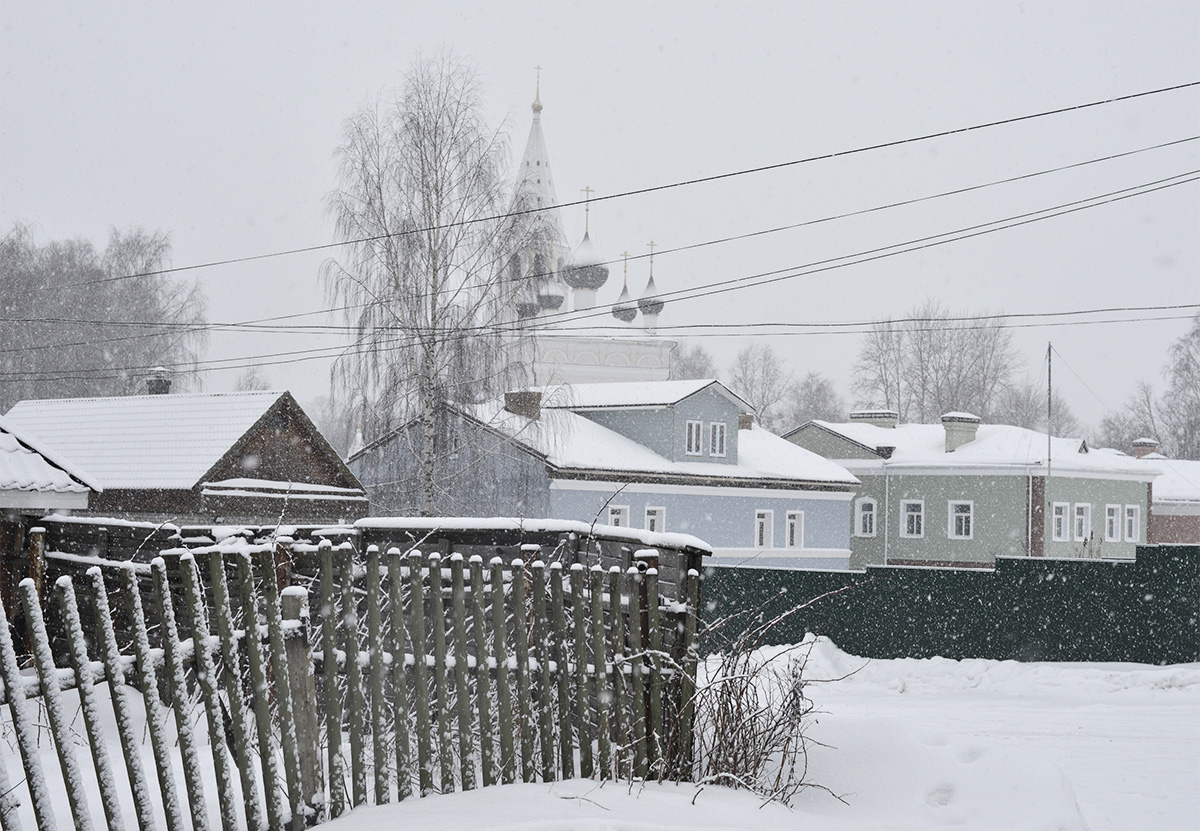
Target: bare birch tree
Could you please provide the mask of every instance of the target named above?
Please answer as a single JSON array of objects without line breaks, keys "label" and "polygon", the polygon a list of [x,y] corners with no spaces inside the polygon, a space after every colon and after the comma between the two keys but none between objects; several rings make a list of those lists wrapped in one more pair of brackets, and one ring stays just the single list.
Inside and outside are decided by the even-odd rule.
[{"label": "bare birch tree", "polygon": [[777,432],[787,426],[783,421],[782,406],[794,383],[794,376],[780,357],[769,344],[755,343],[739,351],[729,371],[729,387],[755,408],[757,420],[766,428]]},{"label": "bare birch tree", "polygon": [[991,418],[1004,392],[1010,387],[1020,362],[1009,332],[996,321],[985,318],[954,320],[944,305],[932,300],[912,309],[903,321],[879,321],[867,336],[854,370],[854,388],[859,404],[896,410],[904,421],[932,422],[948,411],[967,410],[987,420]]},{"label": "bare birch tree", "polygon": [[0,413],[22,399],[119,395],[143,392],[145,380],[151,369],[162,364],[173,371],[176,383],[185,386],[197,379],[197,361],[207,343],[204,296],[196,284],[161,273],[169,262],[170,244],[168,234],[137,229],[111,232],[105,250],[99,251],[90,241],[79,239],[37,244],[29,227],[17,224],[0,241]]},{"label": "bare birch tree", "polygon": [[344,255],[323,264],[323,275],[332,301],[343,306],[355,340],[334,368],[334,395],[352,404],[367,443],[404,424],[418,462],[422,514],[434,513],[439,485],[434,475],[438,446],[438,418],[445,401],[473,401],[494,391],[503,368],[501,343],[511,304],[523,283],[503,277],[508,256],[519,247],[530,223],[504,211],[509,206],[504,181],[508,149],[502,132],[489,126],[483,117],[479,82],[473,69],[451,54],[415,60],[400,91],[349,117],[344,128],[344,143],[336,150],[341,163],[339,186],[328,199]]}]

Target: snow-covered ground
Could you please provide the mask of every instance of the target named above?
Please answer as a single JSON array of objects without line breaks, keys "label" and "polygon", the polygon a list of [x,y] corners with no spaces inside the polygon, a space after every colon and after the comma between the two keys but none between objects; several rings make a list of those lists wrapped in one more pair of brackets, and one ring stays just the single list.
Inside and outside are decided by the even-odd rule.
[{"label": "snow-covered ground", "polygon": [[[803,792],[791,809],[717,786],[600,784],[590,781],[499,787],[358,810],[324,827],[334,831],[402,827],[409,831],[470,828],[492,831],[647,831],[820,828],[824,831],[937,828],[1078,830],[1200,829],[1200,664],[1165,667],[1125,664],[1028,664],[990,661],[908,660],[866,661],[846,654],[820,639],[811,649],[807,677],[826,680],[808,687],[818,709],[809,735],[821,744],[810,752],[810,779],[842,797],[843,802],[816,788]],[[11,726],[4,723],[0,754],[13,784],[22,779],[19,757],[11,743]],[[61,822],[70,821],[65,802],[56,811]],[[54,766],[53,752],[47,741],[43,760]],[[90,803],[102,828],[98,798]],[[35,827],[30,813],[24,827]]]}]

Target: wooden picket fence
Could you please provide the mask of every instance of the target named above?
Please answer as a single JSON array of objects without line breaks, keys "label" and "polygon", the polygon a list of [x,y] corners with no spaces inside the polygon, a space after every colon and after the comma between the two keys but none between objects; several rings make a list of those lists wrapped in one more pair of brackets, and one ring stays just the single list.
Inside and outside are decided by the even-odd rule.
[{"label": "wooden picket fence", "polygon": [[[361,805],[500,784],[572,778],[689,778],[691,771],[696,622],[700,575],[688,570],[678,601],[660,598],[657,569],[471,558],[369,547],[362,557],[348,544],[313,546],[320,575],[309,587],[279,585],[291,548],[236,541],[204,549],[166,552],[149,565],[150,615],[142,601],[145,573],[126,563],[115,582],[94,566],[78,589],[70,576],[57,579],[55,604],[28,578],[18,588],[36,678],[21,673],[7,618],[0,607],[0,674],[26,781],[13,783],[0,763],[0,828],[19,829],[22,797],[27,794],[38,829],[59,829],[51,790],[64,791],[75,828],[94,827],[86,795],[98,792],[108,829],[125,828],[122,806],[132,804],[138,829],[301,829]],[[50,789],[38,742],[41,729],[29,699],[41,698],[61,777]],[[57,608],[68,666],[56,665],[43,610]],[[119,642],[109,595],[122,599],[130,636]],[[86,740],[73,731],[66,690],[76,689]],[[108,736],[98,684],[107,682],[117,736]],[[144,764],[136,717],[144,717],[154,769]],[[119,769],[108,750],[119,744],[124,765]],[[90,749],[91,768],[76,757],[83,744]],[[182,789],[175,775],[175,754],[182,760]]]}]

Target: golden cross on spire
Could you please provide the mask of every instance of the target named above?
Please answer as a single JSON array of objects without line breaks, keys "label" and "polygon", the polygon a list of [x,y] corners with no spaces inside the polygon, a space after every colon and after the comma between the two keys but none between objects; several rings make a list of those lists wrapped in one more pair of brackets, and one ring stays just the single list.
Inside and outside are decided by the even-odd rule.
[{"label": "golden cross on spire", "polygon": [[587,235],[589,230],[590,193],[596,192],[589,186],[585,186],[584,188],[581,188],[581,192],[585,193],[585,235]]},{"label": "golden cross on spire", "polygon": [[653,276],[653,258],[654,248],[656,244],[653,240],[648,243],[648,247],[650,248],[649,263],[649,272],[651,279]]},{"label": "golden cross on spire", "polygon": [[627,251],[622,253],[623,261],[623,279],[627,287],[627,267],[629,255]]},{"label": "golden cross on spire", "polygon": [[539,65],[535,67],[537,72],[537,76],[535,100],[533,103],[532,108],[535,114],[540,113],[542,106],[540,99],[540,73],[543,68]]}]

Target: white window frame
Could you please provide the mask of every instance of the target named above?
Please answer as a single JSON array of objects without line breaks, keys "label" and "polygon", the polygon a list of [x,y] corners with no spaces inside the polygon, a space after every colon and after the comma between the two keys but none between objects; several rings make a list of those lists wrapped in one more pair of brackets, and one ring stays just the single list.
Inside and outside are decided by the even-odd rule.
[{"label": "white window frame", "polygon": [[615,527],[629,527],[629,519],[630,509],[628,505],[610,505],[608,508],[608,525]]},{"label": "white window frame", "polygon": [[1140,523],[1141,512],[1140,505],[1126,505],[1124,509],[1124,519],[1123,523],[1124,537],[1126,542],[1139,543],[1141,534],[1141,521]]},{"label": "white window frame", "polygon": [[[877,501],[870,497],[863,497],[856,501],[855,514],[854,537],[876,537],[878,518]],[[864,515],[870,515],[870,531],[864,531],[863,524]]]},{"label": "white window frame", "polygon": [[709,455],[715,457],[725,457],[727,454],[727,445],[728,427],[725,422],[711,422],[709,425]]},{"label": "white window frame", "polygon": [[[924,500],[901,500],[900,507],[900,536],[904,538],[919,539],[924,538]],[[918,528],[917,533],[908,533],[908,520],[910,515],[916,517]],[[919,510],[913,512],[909,512],[909,506],[917,506]]]},{"label": "white window frame", "polygon": [[1105,529],[1104,538],[1105,542],[1121,542],[1122,520],[1122,505],[1110,504],[1105,506]]},{"label": "white window frame", "polygon": [[[974,528],[973,515],[973,501],[967,500],[949,500],[948,505],[948,511],[947,534],[949,539],[960,540],[972,540]],[[958,533],[957,522],[961,515],[966,519],[966,534]],[[966,506],[967,510],[965,514],[957,514],[956,509],[962,506]]]},{"label": "white window frame", "polygon": [[657,506],[647,506],[645,509],[645,515],[644,526],[645,530],[658,533],[664,532],[665,528],[665,507]]},{"label": "white window frame", "polygon": [[804,534],[805,530],[805,511],[788,511],[786,515],[785,546],[789,548],[805,548]]},{"label": "white window frame", "polygon": [[699,420],[689,420],[686,422],[685,445],[685,455],[698,456],[702,455],[703,451],[703,422]]},{"label": "white window frame", "polygon": [[1071,526],[1073,540],[1077,542],[1087,541],[1090,537],[1092,529],[1091,503],[1074,503]]},{"label": "white window frame", "polygon": [[1060,502],[1056,502],[1052,504],[1052,540],[1058,542],[1070,541],[1070,503]]},{"label": "white window frame", "polygon": [[755,516],[753,547],[757,549],[773,549],[773,510],[765,509],[756,509]]}]

